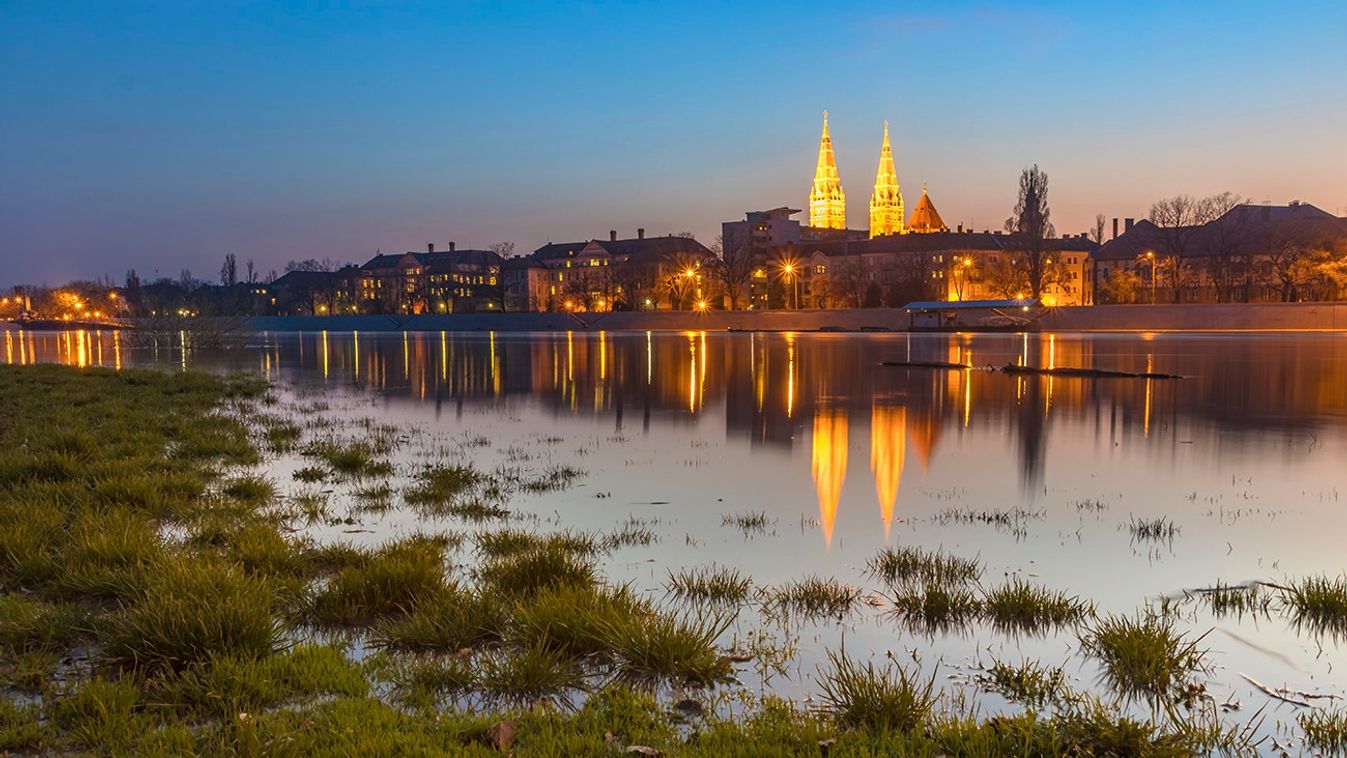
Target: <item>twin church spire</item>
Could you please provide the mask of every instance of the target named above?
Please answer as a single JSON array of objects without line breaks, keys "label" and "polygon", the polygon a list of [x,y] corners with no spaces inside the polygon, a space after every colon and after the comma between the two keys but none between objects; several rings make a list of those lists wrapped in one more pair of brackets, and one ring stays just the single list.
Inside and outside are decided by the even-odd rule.
[{"label": "twin church spire", "polygon": [[[824,111],[816,174],[809,198],[809,227],[825,229],[846,229],[845,198],[836,162],[829,129],[827,112]],[[870,237],[905,233],[909,231],[904,222],[904,201],[896,174],[888,128],[886,120],[875,184],[869,203]]]}]

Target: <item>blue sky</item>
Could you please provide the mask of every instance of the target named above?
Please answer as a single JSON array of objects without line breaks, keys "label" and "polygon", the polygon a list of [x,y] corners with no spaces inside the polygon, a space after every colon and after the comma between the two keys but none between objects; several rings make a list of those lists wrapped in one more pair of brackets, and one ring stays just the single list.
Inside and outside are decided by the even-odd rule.
[{"label": "blue sky", "polygon": [[608,230],[691,231],[709,244],[723,221],[754,208],[804,204],[812,176],[821,110],[828,108],[852,225],[864,228],[883,121],[890,120],[900,182],[911,205],[925,182],[947,223],[997,228],[1012,208],[1018,170],[1035,162],[1050,174],[1050,199],[1059,233],[1085,231],[1096,214],[1139,217],[1158,196],[1228,190],[1275,203],[1299,199],[1347,214],[1347,10],[1342,3],[714,3],[437,3],[99,2],[0,0],[0,237],[6,280],[40,282],[125,273],[213,276],[226,252],[278,270],[291,258],[365,259],[376,250],[420,249],[426,242],[478,247],[509,239],[523,252],[544,242],[602,237]]}]

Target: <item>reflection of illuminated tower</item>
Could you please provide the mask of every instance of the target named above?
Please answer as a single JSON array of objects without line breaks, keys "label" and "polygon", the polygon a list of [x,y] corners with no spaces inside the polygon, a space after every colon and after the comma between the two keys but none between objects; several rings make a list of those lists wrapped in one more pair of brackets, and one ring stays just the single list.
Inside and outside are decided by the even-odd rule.
[{"label": "reflection of illuminated tower", "polygon": [[830,543],[847,466],[848,438],[847,416],[844,410],[819,410],[814,417],[812,443],[812,472],[819,500],[820,518],[825,534],[825,540]]},{"label": "reflection of illuminated tower", "polygon": [[904,233],[904,207],[902,195],[896,175],[889,136],[887,120],[884,124],[884,133],[876,179],[869,207],[870,217],[870,237]]},{"label": "reflection of illuminated tower", "polygon": [[845,229],[845,198],[836,164],[828,125],[827,112],[824,110],[823,121],[816,172],[809,202],[809,226],[814,228]]},{"label": "reflection of illuminated tower", "polygon": [[905,459],[906,445],[906,410],[900,407],[887,407],[876,404],[872,407],[871,428],[871,465],[886,538],[889,534]]}]

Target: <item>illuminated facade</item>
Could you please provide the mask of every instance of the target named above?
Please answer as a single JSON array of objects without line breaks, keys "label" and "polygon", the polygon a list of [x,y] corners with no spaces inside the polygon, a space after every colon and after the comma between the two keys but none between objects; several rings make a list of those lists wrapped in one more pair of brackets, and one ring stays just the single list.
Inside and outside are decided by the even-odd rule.
[{"label": "illuminated facade", "polygon": [[816,173],[809,200],[809,226],[816,228],[846,230],[845,197],[837,167],[829,130],[827,112],[824,110]]},{"label": "illuminated facade", "polygon": [[904,233],[904,202],[896,174],[890,142],[888,124],[886,120],[875,184],[869,205],[870,223],[869,237],[873,237]]}]

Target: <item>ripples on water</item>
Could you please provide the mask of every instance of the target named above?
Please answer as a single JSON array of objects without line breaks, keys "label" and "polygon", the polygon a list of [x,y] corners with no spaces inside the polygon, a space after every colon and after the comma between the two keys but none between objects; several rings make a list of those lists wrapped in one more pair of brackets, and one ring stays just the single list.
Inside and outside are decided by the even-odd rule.
[{"label": "ripples on water", "polygon": [[[7,333],[6,362],[53,361],[118,368],[149,363],[185,368],[255,371],[302,394],[322,392],[337,411],[450,436],[485,436],[492,444],[470,455],[490,466],[512,445],[550,440],[549,458],[586,469],[580,485],[515,504],[559,525],[605,530],[632,516],[658,524],[660,543],[620,551],[606,568],[611,576],[657,591],[669,567],[721,564],[739,568],[762,586],[814,574],[873,589],[863,563],[883,545],[912,544],[980,558],[987,566],[983,582],[995,586],[1011,575],[1096,600],[1102,611],[1128,613],[1186,588],[1344,572],[1342,487],[1347,456],[1347,340],[1341,335],[1133,335],[1015,334],[953,335],[454,333],[260,335],[246,350],[216,353],[130,346],[113,332]],[[1214,629],[1205,641],[1217,666],[1207,686],[1218,701],[1231,696],[1253,711],[1265,700],[1238,676],[1343,695],[1346,657],[1336,638],[1297,629],[1284,618],[1215,618],[1193,607],[1182,618],[1195,634]],[[804,693],[821,650],[845,637],[849,652],[885,651],[966,672],[991,659],[1039,658],[1091,683],[1096,670],[1071,654],[1074,637],[1014,638],[976,624],[932,635],[917,634],[874,616],[779,631],[800,643],[798,675],[772,684],[788,694]],[[1182,381],[1016,377],[985,371],[941,371],[878,367],[880,360],[947,361],[977,365],[1081,366],[1184,374]],[[1126,527],[1130,520],[1161,517],[1179,527],[1171,540],[1138,541]],[[771,529],[750,535],[722,524],[723,515],[750,511],[767,513]],[[413,527],[397,515],[372,526],[375,536]],[[746,634],[757,622],[743,619],[735,633]]]}]

